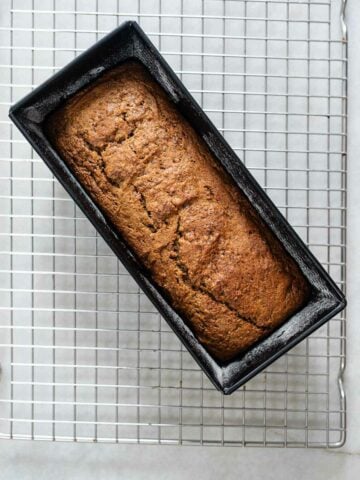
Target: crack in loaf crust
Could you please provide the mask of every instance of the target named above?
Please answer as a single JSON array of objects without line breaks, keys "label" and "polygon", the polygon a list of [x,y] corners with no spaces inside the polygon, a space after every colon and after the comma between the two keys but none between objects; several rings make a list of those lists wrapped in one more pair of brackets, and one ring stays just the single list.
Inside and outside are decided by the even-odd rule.
[{"label": "crack in loaf crust", "polygon": [[91,86],[76,95],[49,118],[48,133],[58,151],[74,172],[76,176],[121,234],[157,283],[168,295],[174,308],[181,314],[204,346],[219,360],[226,361],[248,348],[276,328],[305,303],[309,293],[309,287],[301,272],[269,230],[259,219],[248,202],[216,163],[208,149],[189,124],[176,110],[160,87],[153,81],[143,67],[133,62],[127,62],[104,76]]}]

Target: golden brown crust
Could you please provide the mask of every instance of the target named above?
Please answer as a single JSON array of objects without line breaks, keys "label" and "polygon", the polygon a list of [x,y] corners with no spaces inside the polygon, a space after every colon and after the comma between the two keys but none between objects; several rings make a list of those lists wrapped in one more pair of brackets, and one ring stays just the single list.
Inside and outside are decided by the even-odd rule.
[{"label": "golden brown crust", "polygon": [[49,119],[48,132],[55,146],[78,178],[150,272],[155,282],[166,291],[175,309],[182,314],[202,344],[218,359],[225,361],[245,350],[277,327],[304,304],[310,289],[299,269],[272,234],[260,221],[247,201],[214,162],[211,154],[188,123],[176,110],[160,87],[155,83],[141,66],[135,63],[127,63],[105,75],[91,87],[77,94]]}]

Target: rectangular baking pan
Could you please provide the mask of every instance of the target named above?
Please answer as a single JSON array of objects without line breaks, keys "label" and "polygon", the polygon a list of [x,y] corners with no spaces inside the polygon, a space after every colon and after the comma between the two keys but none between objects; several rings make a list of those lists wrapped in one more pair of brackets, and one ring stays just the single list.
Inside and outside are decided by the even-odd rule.
[{"label": "rectangular baking pan", "polygon": [[[10,117],[92,223],[153,303],[216,387],[227,395],[231,393],[343,309],[346,304],[343,294],[288,223],[174,73],[167,63],[136,22],[129,21],[123,24],[94,45],[12,107],[9,113]],[[305,306],[275,331],[246,352],[227,364],[218,363],[198,341],[184,321],[173,309],[163,294],[137,260],[119,234],[108,221],[51,145],[45,134],[46,117],[75,93],[95,80],[106,71],[130,59],[141,62],[206,144],[215,158],[228,173],[284,247],[299,266],[312,288],[311,298]]]}]

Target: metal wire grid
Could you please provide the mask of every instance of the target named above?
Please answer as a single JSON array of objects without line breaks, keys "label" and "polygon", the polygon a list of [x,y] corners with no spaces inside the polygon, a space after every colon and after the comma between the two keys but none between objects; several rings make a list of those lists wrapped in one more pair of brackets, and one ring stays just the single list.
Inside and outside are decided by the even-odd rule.
[{"label": "metal wire grid", "polygon": [[297,1],[293,0],[180,0],[169,2],[158,0],[99,1],[63,0],[5,0],[0,7],[1,142],[0,283],[1,306],[0,333],[0,438],[179,444],[286,446],[341,446],[345,440],[345,395],[341,381],[345,363],[345,317],[338,316],[231,396],[225,397],[215,390],[96,232],[6,117],[10,105],[123,20],[132,18],[139,22],[243,160],[338,284],[345,290],[347,45],[340,29],[340,0]]}]

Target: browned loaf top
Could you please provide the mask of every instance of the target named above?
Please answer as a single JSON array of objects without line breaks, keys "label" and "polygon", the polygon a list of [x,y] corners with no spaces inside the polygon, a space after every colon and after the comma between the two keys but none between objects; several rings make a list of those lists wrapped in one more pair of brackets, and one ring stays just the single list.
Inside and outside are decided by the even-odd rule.
[{"label": "browned loaf top", "polygon": [[218,359],[226,361],[243,351],[276,328],[304,304],[309,292],[308,284],[299,269],[267,227],[263,225],[247,201],[216,163],[208,149],[185,119],[179,114],[161,89],[141,66],[135,63],[128,63],[111,71],[94,84],[76,95],[51,117],[48,124],[48,132],[56,148],[92,197],[119,231],[133,251],[149,271],[153,279],[167,294],[173,306],[183,317],[203,345]]}]

